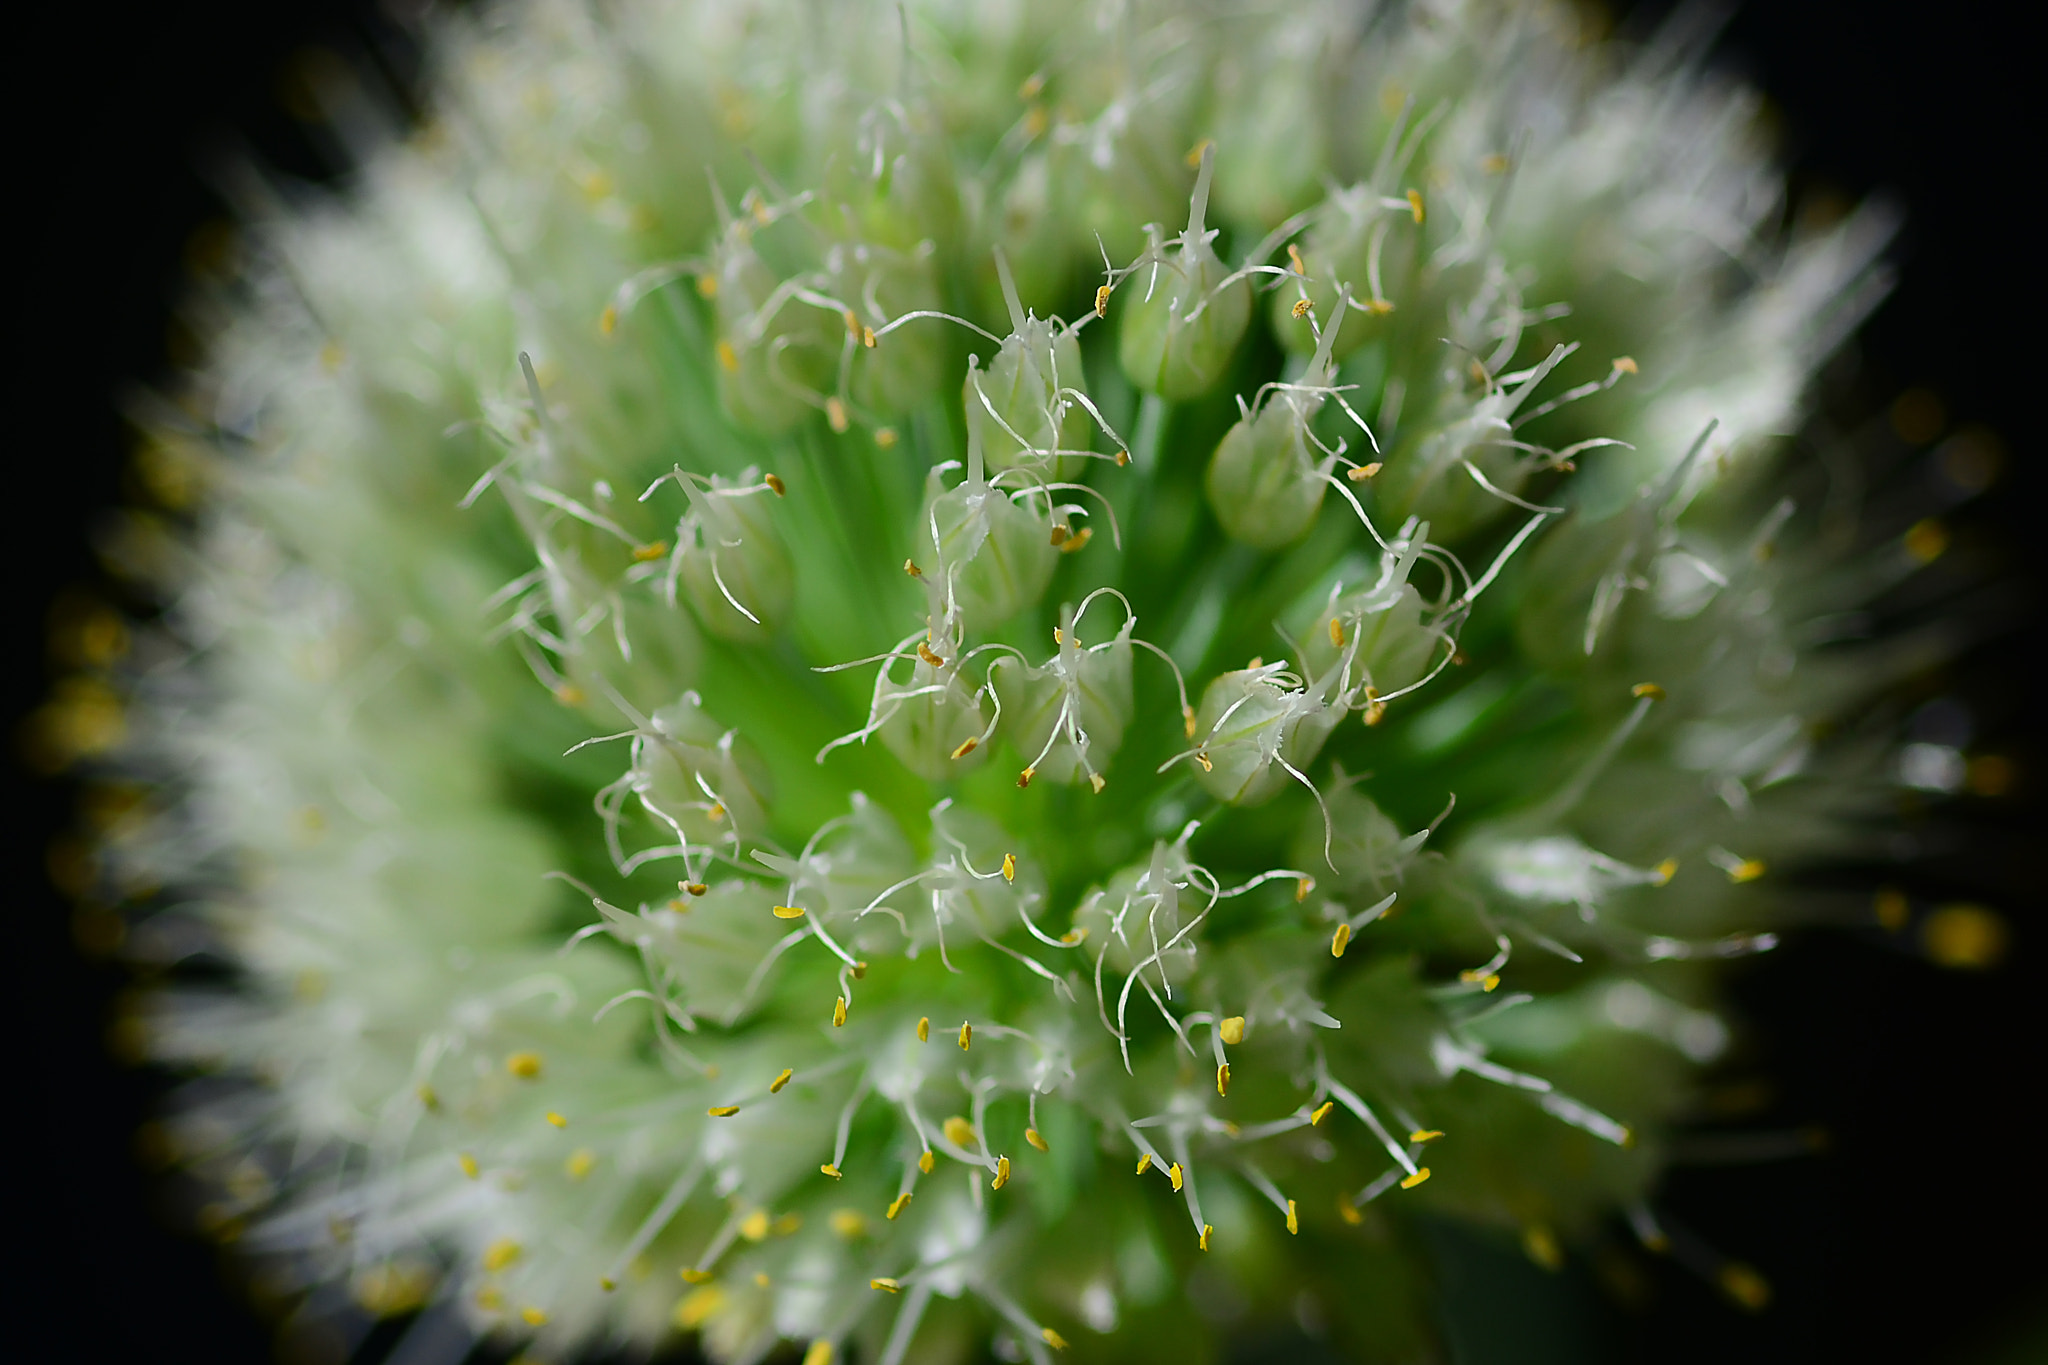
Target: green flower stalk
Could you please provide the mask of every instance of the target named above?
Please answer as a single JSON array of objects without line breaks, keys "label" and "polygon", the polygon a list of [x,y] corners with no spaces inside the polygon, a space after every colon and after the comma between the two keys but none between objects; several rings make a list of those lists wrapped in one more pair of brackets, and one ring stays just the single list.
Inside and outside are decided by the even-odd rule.
[{"label": "green flower stalk", "polygon": [[714,1359],[903,1360],[1203,1357],[1220,1296],[1274,1318],[1307,1299],[1361,1357],[1408,1357],[1426,1337],[1418,1213],[1502,1228],[1545,1261],[1619,1217],[1653,1247],[1661,1137],[1730,1033],[1713,1008],[1716,962],[1767,947],[1790,902],[1777,874],[1855,840],[1883,747],[1843,725],[1878,670],[1808,642],[1914,557],[1842,563],[1780,451],[1813,372],[1879,294],[1877,216],[1789,234],[1748,93],[1703,77],[1686,47],[1589,44],[1564,9],[1478,0],[1386,5],[534,3],[444,24],[426,126],[401,139],[363,133],[363,102],[336,99],[337,127],[360,138],[360,181],[339,201],[283,209],[253,193],[245,268],[217,301],[209,362],[154,434],[204,485],[193,524],[151,551],[169,611],[133,679],[126,765],[162,795],[102,851],[120,884],[180,891],[137,941],[161,960],[209,952],[235,972],[151,995],[142,1020],[154,1056],[221,1069],[174,1122],[178,1150],[220,1190],[208,1216],[293,1289],[340,1281],[376,1313],[436,1302],[542,1358],[696,1331]]}]

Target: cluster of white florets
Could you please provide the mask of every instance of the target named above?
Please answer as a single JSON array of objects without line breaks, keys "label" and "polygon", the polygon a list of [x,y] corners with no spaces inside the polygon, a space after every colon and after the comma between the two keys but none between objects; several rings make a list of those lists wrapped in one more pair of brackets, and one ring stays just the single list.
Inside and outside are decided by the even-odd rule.
[{"label": "cluster of white florets", "polygon": [[190,1108],[178,1141],[223,1192],[210,1214],[297,1286],[342,1279],[375,1312],[439,1301],[544,1355],[682,1328],[722,1359],[755,1359],[783,1340],[896,1365],[913,1344],[1035,1357],[1112,1332],[1117,1358],[1178,1351],[1200,1330],[1173,1285],[1220,1272],[1270,1311],[1318,1294],[1361,1350],[1401,1350],[1418,1329],[1388,1194],[1519,1231],[1540,1257],[1620,1210],[1651,1243],[1657,1128],[1727,1040],[1701,962],[1770,946],[1770,866],[1832,846],[1859,753],[1815,738],[1854,689],[1800,650],[1800,622],[1828,606],[1798,508],[1765,492],[1809,374],[1868,303],[1878,226],[1861,218],[1788,244],[1745,96],[1700,77],[1683,47],[1611,54],[1556,9],[1471,2],[1385,6],[518,4],[444,31],[431,125],[368,156],[345,204],[258,217],[244,293],[224,312],[188,425],[159,433],[209,472],[210,500],[167,583],[179,648],[138,679],[135,766],[181,799],[109,855],[124,878],[194,893],[162,920],[236,964],[235,989],[160,994],[147,1013],[155,1052],[251,1078]]}]

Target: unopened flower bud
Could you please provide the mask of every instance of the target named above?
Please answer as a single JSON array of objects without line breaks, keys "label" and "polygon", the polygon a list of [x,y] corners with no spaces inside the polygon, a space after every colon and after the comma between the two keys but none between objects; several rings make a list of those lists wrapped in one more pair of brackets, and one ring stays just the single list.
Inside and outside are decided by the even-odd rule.
[{"label": "unopened flower bud", "polygon": [[747,470],[737,484],[714,475],[705,488],[688,479],[679,479],[690,499],[690,510],[678,525],[677,576],[698,618],[710,633],[732,641],[764,639],[786,616],[794,589],[789,552],[776,522],[776,498],[761,495],[768,486],[757,481],[754,470]]},{"label": "unopened flower bud", "polygon": [[1122,310],[1119,357],[1124,372],[1137,387],[1173,401],[1184,401],[1208,393],[1222,377],[1248,321],[1251,299],[1249,283],[1243,277],[1234,278],[1210,245],[1215,232],[1204,224],[1213,167],[1214,148],[1205,148],[1192,198],[1187,229],[1169,246],[1154,240],[1144,258],[1129,271],[1114,307]]}]

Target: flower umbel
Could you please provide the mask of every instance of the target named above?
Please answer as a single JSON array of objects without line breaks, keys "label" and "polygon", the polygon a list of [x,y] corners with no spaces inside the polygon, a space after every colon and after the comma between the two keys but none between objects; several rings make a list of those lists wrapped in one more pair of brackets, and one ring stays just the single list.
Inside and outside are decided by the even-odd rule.
[{"label": "flower umbel", "polygon": [[344,204],[254,217],[248,261],[184,411],[155,433],[205,471],[201,514],[154,570],[175,608],[133,690],[122,761],[165,797],[105,852],[125,883],[183,888],[153,942],[201,942],[239,967],[234,990],[164,990],[146,1008],[156,1056],[228,1066],[240,1084],[194,1094],[175,1131],[246,1246],[296,1286],[343,1280],[377,1313],[446,1299],[473,1325],[550,1353],[685,1330],[724,1360],[795,1344],[808,1365],[994,1342],[1011,1357],[1182,1355],[1212,1328],[1175,1286],[1219,1274],[1262,1312],[1314,1294],[1363,1356],[1410,1354],[1424,1328],[1406,1210],[1418,1206],[1511,1229],[1540,1261],[1617,1215],[1654,1246],[1659,1134],[1728,1032],[1713,1010],[1713,961],[1767,948],[1786,909],[1773,870],[1841,848],[1877,754],[1823,731],[1874,684],[1871,663],[1801,643],[1890,568],[1837,573],[1778,451],[1812,372],[1875,298],[1873,216],[1791,237],[1743,94],[1698,75],[1692,51],[1585,46],[1564,10],[1481,1],[1344,12],[1317,6],[626,3],[600,11],[532,0],[443,28],[429,124],[367,157]]}]

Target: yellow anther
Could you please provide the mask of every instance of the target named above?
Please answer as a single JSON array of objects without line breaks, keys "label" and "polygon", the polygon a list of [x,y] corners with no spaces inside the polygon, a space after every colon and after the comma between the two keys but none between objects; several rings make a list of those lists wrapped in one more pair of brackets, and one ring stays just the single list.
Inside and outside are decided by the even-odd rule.
[{"label": "yellow anther", "polygon": [[1095,311],[1098,318],[1105,318],[1112,290],[1111,285],[1105,284],[1098,287],[1095,297]]},{"label": "yellow anther", "polygon": [[531,1080],[536,1078],[541,1074],[543,1067],[543,1059],[537,1052],[521,1051],[510,1055],[507,1059],[506,1066],[509,1073],[518,1078]]},{"label": "yellow anther", "polygon": [[1315,1110],[1310,1117],[1311,1126],[1319,1126],[1334,1108],[1334,1101],[1326,1101]]},{"label": "yellow anther", "polygon": [[438,1112],[440,1108],[439,1096],[432,1086],[425,1084],[420,1084],[416,1089],[416,1094],[423,1107],[431,1112]]},{"label": "yellow anther", "polygon": [[835,1234],[846,1240],[852,1240],[865,1235],[868,1225],[867,1217],[857,1210],[849,1208],[840,1208],[832,1212],[828,1218],[829,1225]]},{"label": "yellow anther", "polygon": [[478,1291],[475,1297],[475,1301],[478,1307],[486,1311],[494,1311],[503,1306],[503,1295],[496,1287],[487,1285]]},{"label": "yellow anther", "polygon": [[668,553],[667,542],[658,540],[637,546],[632,552],[632,557],[635,562],[643,563],[659,560]]},{"label": "yellow anther", "polygon": [[551,1125],[559,1129],[567,1126],[568,1121],[565,1116],[555,1111],[548,1111],[545,1116],[546,1121]]},{"label": "yellow anther", "polygon": [[1504,172],[1510,164],[1508,156],[1498,153],[1492,153],[1480,158],[1480,168],[1487,174],[1499,174]]},{"label": "yellow anther", "polygon": [[1184,704],[1182,710],[1184,726],[1184,737],[1192,740],[1196,727],[1196,717],[1194,709],[1191,705]]},{"label": "yellow anther", "polygon": [[1356,482],[1363,482],[1369,480],[1377,475],[1383,467],[1383,462],[1372,462],[1348,470],[1346,476],[1349,481]]},{"label": "yellow anther", "polygon": [[921,1043],[929,1040],[929,1017],[921,1017],[916,1027],[916,1035]]},{"label": "yellow anther", "polygon": [[849,423],[848,413],[844,402],[835,395],[827,399],[825,409],[830,429],[836,433],[843,433],[848,429]]},{"label": "yellow anther", "polygon": [[958,745],[951,753],[951,759],[956,760],[960,759],[973,752],[980,744],[979,736],[969,736]]},{"label": "yellow anther", "polygon": [[1331,945],[1331,955],[1336,958],[1341,958],[1346,950],[1351,937],[1351,930],[1348,923],[1340,923],[1334,933]]},{"label": "yellow anther", "polygon": [[615,331],[618,318],[616,306],[608,304],[601,312],[598,322],[600,333],[609,336]]},{"label": "yellow anther", "polygon": [[1357,1226],[1361,1224],[1363,1220],[1362,1213],[1348,1198],[1340,1197],[1336,1207],[1341,1219],[1348,1225]]},{"label": "yellow anther", "polygon": [[1202,768],[1204,772],[1212,772],[1214,768],[1213,762],[1205,751],[1197,751],[1195,755],[1197,761]]},{"label": "yellow anther", "polygon": [[807,913],[804,908],[791,906],[777,905],[772,907],[772,912],[775,917],[782,919],[793,919],[802,917]]},{"label": "yellow anther", "polygon": [[844,996],[837,996],[835,1002],[832,1019],[834,1027],[843,1027],[847,1017],[847,1002]]},{"label": "yellow anther", "polygon": [[787,1236],[792,1235],[801,1228],[803,1221],[802,1214],[792,1211],[776,1217],[774,1228],[775,1236]]},{"label": "yellow anther", "polygon": [[1040,104],[1028,109],[1023,123],[1028,137],[1035,140],[1046,132],[1050,122],[1050,116],[1044,105]]},{"label": "yellow anther", "polygon": [[1091,772],[1088,776],[1092,794],[1100,794],[1106,785],[1106,781],[1100,774]]},{"label": "yellow anther", "polygon": [[698,275],[696,282],[696,287],[701,297],[709,299],[716,297],[719,287],[719,281],[715,275],[707,273]]},{"label": "yellow anther", "polygon": [[716,343],[716,353],[720,366],[729,373],[736,373],[740,367],[737,353],[729,340],[721,339]]},{"label": "yellow anther", "polygon": [[811,1343],[802,1359],[802,1365],[832,1365],[834,1358],[834,1347],[832,1342],[825,1338],[818,1338]]},{"label": "yellow anther", "polygon": [[1028,1144],[1042,1153],[1049,1153],[1049,1147],[1043,1136],[1034,1128],[1027,1128],[1025,1132],[1025,1138]]},{"label": "yellow anther", "polygon": [[337,371],[345,361],[347,353],[339,343],[330,341],[323,345],[319,353],[319,358],[323,368],[330,373]]},{"label": "yellow anther", "polygon": [[764,475],[764,482],[776,496],[781,497],[786,495],[786,485],[783,479],[777,474],[771,472]]},{"label": "yellow anther", "polygon": [[945,660],[931,649],[927,643],[920,641],[917,646],[916,652],[920,659],[927,664],[935,668],[944,666]]},{"label": "yellow anther", "polygon": [[1296,885],[1295,900],[1297,904],[1302,903],[1314,888],[1315,882],[1313,877],[1303,876],[1296,879]]},{"label": "yellow anther", "polygon": [[1372,313],[1383,316],[1395,311],[1395,305],[1392,301],[1379,297],[1374,297],[1366,302],[1366,308]]},{"label": "yellow anther", "polygon": [[1939,520],[1928,518],[1917,522],[1906,532],[1903,540],[1904,548],[1913,559],[1922,564],[1931,563],[1944,553],[1949,543],[1949,533]]},{"label": "yellow anther", "polygon": [[969,1050],[972,1038],[972,1028],[971,1023],[963,1022],[958,1035],[958,1043],[962,1051]]},{"label": "yellow anther", "polygon": [[1119,449],[1114,458],[1115,464],[1119,467],[1127,466],[1132,460],[1127,450]]},{"label": "yellow anther", "polygon": [[1045,79],[1042,72],[1035,72],[1026,78],[1019,88],[1018,99],[1027,101],[1035,98],[1044,89]]},{"label": "yellow anther", "polygon": [[1405,192],[1415,224],[1420,225],[1425,221],[1425,211],[1422,194],[1417,190],[1411,189]]},{"label": "yellow anther", "polygon": [[1226,1097],[1230,1078],[1230,1068],[1228,1062],[1217,1065],[1216,1074],[1216,1088],[1220,1099]]},{"label": "yellow anther", "polygon": [[1399,1182],[1402,1189],[1411,1189],[1428,1180],[1431,1173],[1429,1167],[1420,1167]]},{"label": "yellow anther", "polygon": [[861,337],[861,324],[852,309],[843,310],[843,320],[850,337],[857,340]]},{"label": "yellow anther", "polygon": [[777,1093],[786,1086],[793,1076],[793,1069],[785,1068],[771,1081],[769,1088],[771,1094]]},{"label": "yellow anther", "polygon": [[906,559],[903,566],[905,574],[913,578],[922,578],[922,571],[911,559]]},{"label": "yellow anther", "polygon": [[1632,375],[1640,373],[1638,363],[1630,356],[1621,356],[1613,359],[1611,363],[1613,371]]},{"label": "yellow anther", "polygon": [[871,1289],[892,1294],[899,1293],[902,1287],[900,1282],[894,1278],[884,1277],[877,1277],[870,1280]]},{"label": "yellow anther", "polygon": [[1235,1046],[1241,1043],[1245,1035],[1246,1020],[1244,1016],[1231,1016],[1222,1020],[1218,1029],[1221,1040],[1225,1045]]},{"label": "yellow anther", "polygon": [[1014,853],[1005,852],[1001,869],[1004,879],[1008,882],[1014,883],[1017,863]]},{"label": "yellow anther", "polygon": [[743,1218],[737,1226],[737,1230],[740,1236],[750,1242],[760,1242],[765,1240],[769,1234],[772,1222],[770,1214],[764,1209],[756,1209]]},{"label": "yellow anther", "polygon": [[1077,945],[1087,939],[1089,931],[1086,926],[1078,926],[1069,929],[1062,935],[1060,940],[1062,944],[1070,946]]},{"label": "yellow anther", "polygon": [[1345,632],[1341,619],[1333,616],[1328,623],[1328,634],[1332,647],[1341,649],[1345,642]]},{"label": "yellow anther", "polygon": [[1041,1328],[1041,1335],[1045,1342],[1055,1350],[1063,1351],[1068,1349],[1068,1343],[1060,1334],[1050,1327]]},{"label": "yellow anther", "polygon": [[1482,978],[1480,983],[1484,992],[1491,992],[1497,989],[1501,980],[1500,975],[1493,973],[1489,973]]},{"label": "yellow anther", "polygon": [[582,1181],[596,1165],[596,1155],[590,1148],[578,1148],[564,1162],[564,1171],[571,1181]]},{"label": "yellow anther", "polygon": [[725,1295],[722,1288],[714,1284],[704,1284],[683,1298],[674,1309],[673,1319],[677,1327],[684,1331],[695,1331],[725,1307]]},{"label": "yellow anther", "polygon": [[693,1267],[684,1267],[679,1272],[680,1277],[684,1282],[695,1285],[708,1283],[714,1278],[710,1271]]},{"label": "yellow anther", "polygon": [[1016,782],[1017,787],[1021,789],[1028,787],[1035,774],[1035,768],[1026,766],[1020,773]]},{"label": "yellow anther", "polygon": [[1173,1190],[1178,1193],[1183,1188],[1184,1172],[1182,1167],[1177,1161],[1168,1167],[1167,1174]]},{"label": "yellow anther", "polygon": [[927,1175],[931,1174],[935,1166],[935,1154],[927,1148],[920,1155],[916,1164],[921,1172]]},{"label": "yellow anther", "polygon": [[460,1168],[466,1177],[473,1180],[479,1178],[480,1172],[480,1165],[472,1153],[464,1152],[457,1155]]},{"label": "yellow anther", "polygon": [[1647,698],[1653,701],[1665,700],[1666,692],[1661,686],[1653,682],[1643,682],[1632,686],[1631,695],[1637,698]]},{"label": "yellow anther", "polygon": [[1308,315],[1312,309],[1312,302],[1306,298],[1300,298],[1292,306],[1291,312],[1293,318],[1300,319]]},{"label": "yellow anther", "polygon": [[1092,538],[1092,527],[1083,527],[1060,544],[1059,548],[1062,554],[1070,554],[1078,552],[1086,546]]},{"label": "yellow anther", "polygon": [[769,205],[762,199],[755,199],[751,207],[751,211],[756,221],[765,226],[770,224],[773,220]]},{"label": "yellow anther", "polygon": [[1007,1184],[1011,1173],[1011,1164],[1008,1156],[998,1156],[997,1167],[991,1183],[991,1190],[1000,1190]]},{"label": "yellow anther", "polygon": [[963,1116],[952,1116],[943,1121],[942,1128],[948,1140],[959,1146],[965,1147],[973,1145],[976,1141],[975,1131],[970,1121]]},{"label": "yellow anther", "polygon": [[872,327],[863,326],[861,334],[862,344],[866,349],[874,349],[878,344],[878,339]]},{"label": "yellow anther", "polygon": [[1730,882],[1739,884],[1754,880],[1763,875],[1766,870],[1766,864],[1760,859],[1746,859],[1727,869],[1727,875]]},{"label": "yellow anther", "polygon": [[1184,160],[1187,167],[1191,169],[1199,168],[1204,154],[1213,144],[1213,139],[1203,138],[1196,143],[1185,156]]},{"label": "yellow anther", "polygon": [[548,1320],[548,1315],[545,1310],[536,1306],[529,1306],[521,1310],[520,1316],[527,1324],[537,1327],[544,1325]]},{"label": "yellow anther", "polygon": [[721,802],[714,802],[706,811],[707,818],[715,823],[723,820],[727,811]]},{"label": "yellow anther", "polygon": [[877,447],[886,450],[894,447],[898,439],[898,435],[894,428],[885,426],[877,429],[874,434],[874,439]]},{"label": "yellow anther", "polygon": [[1426,1143],[1440,1138],[1445,1135],[1439,1130],[1418,1129],[1413,1131],[1409,1134],[1409,1141],[1413,1143]]},{"label": "yellow anther", "polygon": [[712,1106],[707,1111],[708,1117],[719,1118],[731,1117],[740,1112],[740,1106],[735,1105]]},{"label": "yellow anther", "polygon": [[886,1215],[889,1220],[894,1221],[903,1209],[911,1202],[913,1196],[911,1192],[906,1191],[898,1195],[889,1205]]},{"label": "yellow anther", "polygon": [[1287,248],[1287,253],[1292,271],[1296,274],[1305,276],[1307,272],[1304,261],[1297,244],[1290,241]]},{"label": "yellow anther", "polygon": [[1369,727],[1378,725],[1384,718],[1386,707],[1384,702],[1372,701],[1363,710],[1363,723]]},{"label": "yellow anther", "polygon": [[1198,1249],[1205,1252],[1209,1249],[1209,1241],[1213,1231],[1213,1226],[1204,1223],[1198,1236]]},{"label": "yellow anther", "polygon": [[1653,870],[1655,875],[1653,884],[1660,886],[1668,884],[1674,875],[1679,865],[1677,859],[1667,857],[1658,863]]},{"label": "yellow anther", "polygon": [[1142,1175],[1153,1165],[1153,1157],[1151,1153],[1145,1152],[1140,1154],[1136,1167],[1136,1174]]},{"label": "yellow anther", "polygon": [[512,1238],[500,1238],[487,1245],[482,1254],[481,1263],[486,1271],[495,1272],[503,1269],[518,1260],[523,1251],[521,1244]]},{"label": "yellow anther", "polygon": [[821,1173],[835,1180],[842,1179],[842,1173],[836,1165],[829,1163],[823,1163],[819,1168]]},{"label": "yellow anther", "polygon": [[[1065,524],[1055,523],[1051,528],[1049,534],[1049,543],[1055,547],[1062,545],[1070,537],[1071,531]],[[1055,632],[1056,641],[1060,636],[1057,628]]]}]

